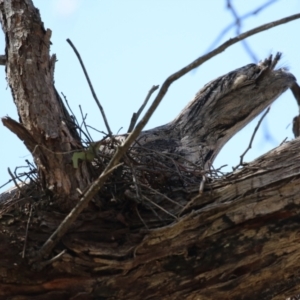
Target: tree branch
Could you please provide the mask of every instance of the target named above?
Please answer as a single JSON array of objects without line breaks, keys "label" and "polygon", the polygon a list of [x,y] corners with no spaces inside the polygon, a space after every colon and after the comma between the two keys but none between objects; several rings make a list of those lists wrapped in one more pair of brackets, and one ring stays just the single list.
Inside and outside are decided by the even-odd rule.
[{"label": "tree branch", "polygon": [[80,63],[84,73],[89,85],[91,91],[94,99],[99,108],[101,113],[106,127],[108,132],[109,136],[112,137],[112,133],[103,108],[99,100],[98,99],[93,87],[93,86],[87,72],[83,62],[79,53],[76,48],[73,44],[70,39],[67,39],[67,41],[70,45],[74,51]]},{"label": "tree branch", "polygon": [[158,85],[154,85],[149,91],[143,103],[137,113],[133,113],[133,115],[131,119],[130,125],[127,132],[129,133],[133,130],[136,123],[139,117],[149,100],[154,91],[158,89],[159,87]]},{"label": "tree branch", "polygon": [[222,31],[217,37],[208,49],[208,51],[211,51],[212,48],[213,50],[216,45],[217,47],[217,45],[222,38],[229,30],[235,26],[237,22],[241,22],[241,20],[244,20],[251,16],[256,15],[261,11],[278,0],[270,0],[266,2],[252,11],[249,12],[243,15],[236,20],[230,24],[225,28]]},{"label": "tree branch", "polygon": [[[172,75],[165,81],[169,80],[172,82],[178,79],[193,69],[199,66],[211,58],[224,51],[230,46],[260,32],[267,30],[272,28],[292,21],[300,18],[300,14],[296,14],[291,16],[280,19],[276,21],[270,22],[263,25],[257,27],[239,35],[234,38],[230,39],[215,49],[208,53],[200,57],[188,65]],[[161,96],[158,93],[157,97]],[[161,90],[164,89],[162,85]]]},{"label": "tree branch", "polygon": [[265,117],[269,112],[270,110],[270,106],[269,106],[261,117],[256,126],[251,137],[249,144],[245,151],[240,155],[240,162],[238,166],[234,167],[234,171],[235,170],[239,167],[244,165],[244,164],[243,160],[248,151],[252,148],[252,145],[254,138],[261,123]]}]

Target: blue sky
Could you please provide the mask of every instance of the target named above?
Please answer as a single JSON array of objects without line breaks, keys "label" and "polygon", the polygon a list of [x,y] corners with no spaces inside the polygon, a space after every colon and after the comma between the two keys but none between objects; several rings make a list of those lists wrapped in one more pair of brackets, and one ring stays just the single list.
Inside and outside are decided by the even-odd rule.
[{"label": "blue sky", "polygon": [[[87,123],[100,130],[105,130],[99,111],[93,99],[75,54],[65,40],[70,38],[79,51],[85,64],[94,87],[104,109],[113,132],[125,132],[129,125],[132,113],[138,110],[151,86],[155,84],[160,84],[171,74],[205,53],[222,30],[234,21],[226,6],[226,0],[150,0],[146,1],[130,0],[123,1],[85,0],[33,0],[35,5],[40,11],[45,27],[52,30],[52,53],[56,53],[58,59],[55,72],[55,83],[58,91],[65,94],[73,110],[80,120],[79,105],[83,107],[84,112],[88,114]],[[206,82],[253,61],[241,44],[237,44],[174,83],[147,126],[148,129],[167,123],[176,116]],[[244,160],[250,161],[280,144],[287,137],[292,140],[291,124],[293,117],[298,114],[298,109],[292,93],[288,91],[272,105],[271,110],[259,129],[252,148]],[[247,41],[258,58],[263,59],[271,53],[284,52],[280,66],[288,67],[296,77],[300,79],[299,50],[299,41],[300,19],[251,37]],[[25,159],[31,160],[31,156],[18,138],[0,123],[0,134],[2,141],[0,168],[0,186],[10,178],[6,169],[25,165]],[[265,23],[300,12],[300,2],[296,0],[278,0],[264,11],[245,20],[242,27],[242,32]],[[246,149],[257,121],[256,119],[233,138],[222,150],[215,162],[215,168],[226,163],[231,167],[238,163],[240,154]],[[10,90],[6,83],[4,66],[0,70],[0,117],[7,116],[18,119]],[[262,0],[242,1],[232,1],[240,16],[267,2]],[[218,44],[236,35],[236,29],[232,28]],[[0,32],[0,50],[4,53],[4,35]],[[101,139],[102,135],[94,131],[93,136],[95,140]]]}]

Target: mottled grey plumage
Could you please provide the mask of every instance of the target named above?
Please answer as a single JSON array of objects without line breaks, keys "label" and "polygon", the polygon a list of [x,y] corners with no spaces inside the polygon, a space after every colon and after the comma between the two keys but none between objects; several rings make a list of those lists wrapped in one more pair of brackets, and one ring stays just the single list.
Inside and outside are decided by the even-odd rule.
[{"label": "mottled grey plumage", "polygon": [[212,162],[221,149],[228,140],[268,106],[284,92],[296,82],[296,78],[284,69],[274,69],[282,54],[277,53],[274,59],[272,56],[257,64],[249,64],[243,67],[237,69],[206,84],[196,95],[195,97],[182,111],[173,121],[167,124],[142,133],[139,141],[144,146],[166,152],[175,152],[194,163],[200,164],[204,167],[208,162]]}]

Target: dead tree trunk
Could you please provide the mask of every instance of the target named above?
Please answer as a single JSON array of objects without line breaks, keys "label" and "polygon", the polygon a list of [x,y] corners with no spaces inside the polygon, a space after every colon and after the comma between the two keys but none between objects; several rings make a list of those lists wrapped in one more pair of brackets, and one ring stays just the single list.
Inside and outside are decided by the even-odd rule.
[{"label": "dead tree trunk", "polygon": [[54,87],[54,68],[56,60],[56,55],[49,56],[51,30],[45,30],[38,11],[33,5],[31,0],[16,0],[12,1],[0,1],[0,15],[2,27],[6,37],[6,69],[8,82],[13,94],[14,101],[17,107],[19,115],[19,123],[9,118],[3,118],[3,124],[19,137],[33,155],[44,188],[53,193],[61,206],[68,207],[73,206],[78,196],[77,188],[83,189],[91,180],[91,172],[87,172],[87,167],[84,163],[76,172],[71,163],[72,150],[82,148],[79,137],[74,128],[74,124]]},{"label": "dead tree trunk", "polygon": [[[76,188],[85,189],[93,177],[85,161],[76,172],[71,163],[71,151],[82,147],[71,120],[53,86],[54,57],[49,58],[50,31],[43,28],[38,12],[30,0],[5,0],[0,2],[0,16],[6,39],[6,64],[7,76],[20,117],[20,123],[4,117],[3,123],[23,140],[35,159],[41,181],[45,187],[53,193],[57,206],[49,206],[49,198],[24,189],[20,193],[20,199],[5,199],[0,195],[1,218],[0,223],[0,299],[198,299],[282,299],[300,292],[300,278],[297,274],[300,267],[299,229],[300,191],[300,139],[282,145],[232,174],[219,178],[209,171],[209,166],[226,141],[287,89],[297,87],[295,77],[282,69],[274,70],[280,55],[265,60],[257,65],[252,64],[236,70],[209,83],[202,89],[173,122],[142,133],[133,146],[124,156],[122,168],[116,169],[100,191],[101,206],[96,198],[90,207],[82,212],[48,257],[38,264],[32,264],[32,258],[66,216],[63,210],[71,205],[70,201],[78,200]],[[95,164],[114,151],[102,143]],[[117,147],[124,136],[109,141]],[[199,182],[206,182],[199,195]],[[166,92],[168,84],[161,87]]]}]

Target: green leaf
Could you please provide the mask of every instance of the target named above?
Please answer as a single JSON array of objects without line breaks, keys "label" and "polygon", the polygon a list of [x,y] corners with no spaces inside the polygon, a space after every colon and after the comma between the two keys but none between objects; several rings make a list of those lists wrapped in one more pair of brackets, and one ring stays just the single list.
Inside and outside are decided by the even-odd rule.
[{"label": "green leaf", "polygon": [[84,161],[90,161],[90,162],[94,160],[97,154],[97,152],[101,143],[101,141],[97,142],[92,142],[89,147],[85,149],[82,151],[74,152],[72,158],[73,166],[74,168],[78,168],[78,160],[80,159]]}]

